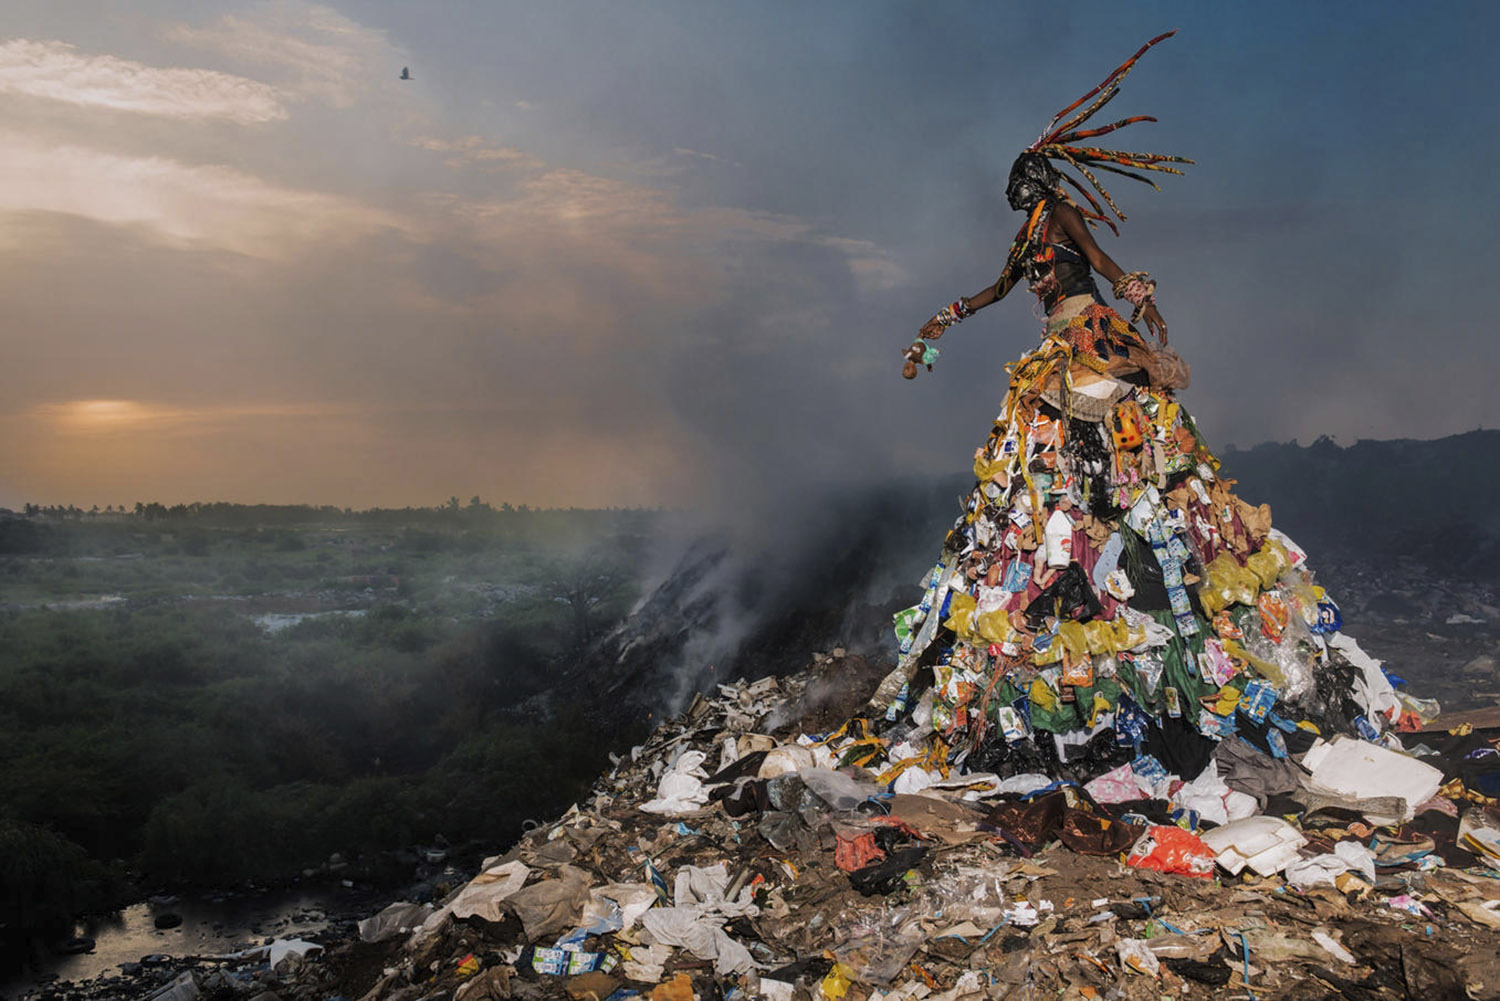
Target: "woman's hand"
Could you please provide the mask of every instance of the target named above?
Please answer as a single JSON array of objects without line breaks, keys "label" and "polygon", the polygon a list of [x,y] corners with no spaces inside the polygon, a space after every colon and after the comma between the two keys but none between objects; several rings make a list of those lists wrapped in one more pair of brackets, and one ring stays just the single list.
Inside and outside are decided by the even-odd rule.
[{"label": "woman's hand", "polygon": [[1168,345],[1168,333],[1166,324],[1154,303],[1147,303],[1143,309],[1141,314],[1147,328],[1158,340],[1160,345],[1164,347]]},{"label": "woman's hand", "polygon": [[933,340],[939,339],[946,328],[935,316],[925,324],[919,331],[919,335],[922,339]]}]

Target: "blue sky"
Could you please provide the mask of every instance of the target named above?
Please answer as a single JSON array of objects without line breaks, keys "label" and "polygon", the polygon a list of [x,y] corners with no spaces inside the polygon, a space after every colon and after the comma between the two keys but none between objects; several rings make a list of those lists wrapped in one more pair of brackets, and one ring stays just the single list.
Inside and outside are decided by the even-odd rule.
[{"label": "blue sky", "polygon": [[1021,292],[945,336],[937,371],[903,383],[898,352],[935,307],[992,282],[1018,221],[1001,196],[1010,161],[1050,117],[1160,30],[1180,31],[1141,61],[1110,110],[1160,118],[1119,133],[1121,147],[1187,154],[1199,163],[1155,192],[1125,180],[1110,187],[1130,220],[1102,245],[1126,268],[1151,270],[1176,344],[1195,368],[1185,399],[1213,443],[1435,436],[1496,424],[1494,322],[1478,307],[1494,266],[1495,192],[1486,178],[1500,131],[1485,77],[1498,18],[1486,5],[1366,3],[828,3],[176,2],[14,4],[0,34],[0,314],[8,364],[0,369],[0,504],[221,500],[377,505],[438,503],[451,494],[538,504],[719,505],[802,486],[964,469],[1003,395],[1003,364],[1035,342],[1039,326]]}]

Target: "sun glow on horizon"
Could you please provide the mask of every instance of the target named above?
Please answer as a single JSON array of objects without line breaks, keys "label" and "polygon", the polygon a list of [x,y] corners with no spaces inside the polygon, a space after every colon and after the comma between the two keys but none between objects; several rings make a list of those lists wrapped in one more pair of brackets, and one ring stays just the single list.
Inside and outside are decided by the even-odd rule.
[{"label": "sun glow on horizon", "polygon": [[172,418],[173,412],[131,400],[117,399],[93,399],[71,401],[58,404],[50,404],[37,408],[37,415],[49,420],[59,432],[76,434],[101,434],[126,432],[140,429],[145,425]]}]

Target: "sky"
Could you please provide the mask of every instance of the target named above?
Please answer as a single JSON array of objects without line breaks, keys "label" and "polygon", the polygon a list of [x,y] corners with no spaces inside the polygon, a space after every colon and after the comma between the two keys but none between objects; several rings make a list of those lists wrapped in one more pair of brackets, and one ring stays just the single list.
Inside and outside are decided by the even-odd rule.
[{"label": "sky", "polygon": [[1120,147],[1183,154],[1198,162],[1157,192],[1124,179],[1110,188],[1129,220],[1100,243],[1124,268],[1151,271],[1174,343],[1195,369],[1183,398],[1211,443],[1439,436],[1500,424],[1495,319],[1481,306],[1496,269],[1497,190],[1488,179],[1500,133],[1487,73],[1500,16],[1486,4],[1244,2],[1022,3],[870,0],[560,2],[344,0],[18,0],[0,28],[0,507],[211,501],[386,506],[442,504],[449,496],[548,506],[663,506],[718,510],[810,489],[964,470],[1004,396],[1004,364],[1036,343],[1041,327],[1023,290],[947,333],[935,371],[902,381],[900,352],[936,308],[993,282],[1019,220],[1002,198],[1010,162],[1052,116],[1159,31],[1179,29],[1139,63],[1110,110],[1158,117],[1120,133]]}]

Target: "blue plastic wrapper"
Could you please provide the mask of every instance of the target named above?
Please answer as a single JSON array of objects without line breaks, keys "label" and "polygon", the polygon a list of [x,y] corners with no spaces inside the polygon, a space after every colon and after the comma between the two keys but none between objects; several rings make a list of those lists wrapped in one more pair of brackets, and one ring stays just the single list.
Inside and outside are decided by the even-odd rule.
[{"label": "blue plastic wrapper", "polygon": [[[910,682],[903,685],[898,694],[886,711],[885,718],[888,722],[893,722],[901,717],[908,710],[910,697]],[[908,652],[903,649],[903,653]]]},{"label": "blue plastic wrapper", "polygon": [[1169,773],[1163,765],[1152,755],[1142,755],[1131,761],[1131,768],[1137,777],[1153,784],[1166,779]]},{"label": "blue plastic wrapper", "polygon": [[1015,559],[1008,564],[1001,587],[1006,592],[1015,593],[1025,591],[1030,581],[1031,573],[1021,559]]},{"label": "blue plastic wrapper", "polygon": [[1192,833],[1199,833],[1200,817],[1198,811],[1187,808],[1177,808],[1170,811],[1169,818],[1173,824]]},{"label": "blue plastic wrapper", "polygon": [[1364,739],[1373,742],[1378,741],[1380,736],[1379,732],[1364,715],[1356,716],[1353,721],[1360,736]]},{"label": "blue plastic wrapper", "polygon": [[1245,688],[1237,710],[1256,724],[1263,721],[1276,701],[1277,693],[1266,681],[1256,679],[1249,682]]},{"label": "blue plastic wrapper", "polygon": [[670,906],[671,896],[669,888],[664,876],[654,865],[648,857],[644,863],[647,880],[653,887],[660,903]]},{"label": "blue plastic wrapper", "polygon": [[1016,699],[1011,703],[1011,707],[1017,712],[1028,731],[1031,729],[1030,719],[1031,711],[1031,704],[1029,696],[1023,695]]},{"label": "blue plastic wrapper", "polygon": [[1267,742],[1273,757],[1279,759],[1286,759],[1288,756],[1288,751],[1283,734],[1278,730],[1272,729],[1267,732]]},{"label": "blue plastic wrapper", "polygon": [[556,948],[531,948],[530,965],[534,971],[541,974],[574,976],[585,973],[598,971],[609,972],[617,963],[616,957],[609,953],[587,952]]},{"label": "blue plastic wrapper", "polygon": [[1278,729],[1288,734],[1296,732],[1298,728],[1295,723],[1282,717],[1273,711],[1268,714],[1268,719],[1271,724]]},{"label": "blue plastic wrapper", "polygon": [[1329,634],[1339,631],[1342,626],[1341,612],[1332,599],[1325,596],[1317,602],[1317,613],[1315,622],[1309,627],[1312,632],[1318,634]]},{"label": "blue plastic wrapper", "polygon": [[1234,735],[1237,731],[1232,717],[1220,717],[1204,708],[1200,713],[1198,724],[1198,730],[1204,736],[1213,739],[1221,740]]},{"label": "blue plastic wrapper", "polygon": [[1122,696],[1116,709],[1115,724],[1117,743],[1121,746],[1133,746],[1138,752],[1148,732],[1150,717],[1128,697]]}]

